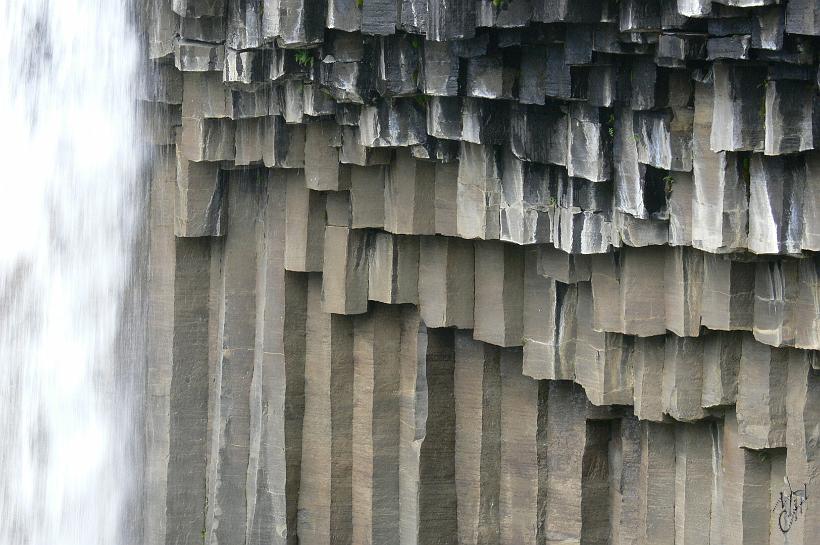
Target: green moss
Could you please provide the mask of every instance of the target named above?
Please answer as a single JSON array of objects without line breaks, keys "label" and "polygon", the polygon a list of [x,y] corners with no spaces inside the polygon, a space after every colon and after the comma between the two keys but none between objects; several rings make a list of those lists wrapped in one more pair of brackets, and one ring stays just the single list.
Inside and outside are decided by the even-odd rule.
[{"label": "green moss", "polygon": [[295,59],[298,64],[304,67],[309,67],[313,66],[314,60],[312,53],[308,50],[304,49],[301,49],[294,52]]},{"label": "green moss", "polygon": [[422,94],[418,95],[416,95],[413,97],[415,101],[418,105],[426,108],[429,100],[429,96]]},{"label": "green moss", "polygon": [[667,195],[671,194],[672,192],[674,182],[674,178],[671,174],[667,174],[663,179],[665,183],[665,191]]}]

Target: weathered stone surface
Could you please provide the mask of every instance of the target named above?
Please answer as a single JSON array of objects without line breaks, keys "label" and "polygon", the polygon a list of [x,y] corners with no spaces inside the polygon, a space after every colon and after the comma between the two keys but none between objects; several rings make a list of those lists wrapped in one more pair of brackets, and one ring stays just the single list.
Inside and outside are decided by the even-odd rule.
[{"label": "weathered stone surface", "polygon": [[[427,384],[428,402],[425,432],[425,439],[420,446],[420,463],[418,488],[419,524],[417,541],[409,538],[409,542],[421,545],[455,545],[457,541],[457,496],[455,480],[455,439],[456,413],[454,389],[454,331],[449,329],[430,330],[427,351],[425,373]],[[426,521],[437,521],[433,525]]]},{"label": "weathered stone surface", "polygon": [[753,329],[754,335],[757,340],[772,346],[792,345],[794,341],[795,329],[795,309],[799,295],[799,274],[798,263],[794,260],[773,262],[762,262],[756,264],[754,296],[754,322]]},{"label": "weathered stone surface", "polygon": [[609,473],[607,457],[607,447],[609,436],[609,422],[586,421],[586,401],[582,388],[562,382],[550,382],[546,422],[547,462],[546,472],[547,476],[543,535],[546,543],[561,543],[569,541],[598,543],[607,541],[604,536],[608,531],[608,497],[607,492]]},{"label": "weathered stone surface", "polygon": [[286,194],[286,208],[284,268],[290,271],[308,272],[321,271],[323,266],[326,197],[324,193],[310,190],[305,187],[304,170],[289,170],[285,175],[287,187]]},{"label": "weathered stone surface", "polygon": [[454,395],[456,410],[455,453],[455,480],[457,496],[458,534],[459,543],[476,545],[486,539],[499,541],[500,527],[498,508],[500,488],[501,427],[502,423],[500,348],[474,340],[469,332],[457,331],[455,337]]},{"label": "weathered stone surface", "polygon": [[721,121],[712,118],[720,115],[713,108],[713,97],[710,89],[703,84],[696,84],[693,150],[693,176],[694,186],[692,228],[693,246],[709,252],[728,252],[746,247],[748,207],[747,191],[743,173],[743,162],[736,154],[721,152],[715,154],[707,143],[707,136],[713,132],[713,123]]},{"label": "weathered stone surface", "polygon": [[710,543],[710,521],[713,505],[712,499],[714,483],[714,438],[709,422],[689,424],[675,424],[675,458],[674,517],[675,523],[674,544]]},{"label": "weathered stone surface", "polygon": [[701,307],[704,279],[704,255],[697,250],[687,247],[677,247],[666,252],[664,287],[665,291],[665,308],[666,328],[679,336],[696,336],[700,333],[701,319]]},{"label": "weathered stone surface", "polygon": [[387,172],[384,166],[362,167],[350,165],[349,169],[350,175],[350,205],[353,228],[385,228],[385,186],[387,178]]},{"label": "weathered stone surface", "polygon": [[592,284],[594,308],[593,328],[600,330],[647,336],[662,334],[666,331],[665,306],[662,295],[665,289],[664,278],[664,252],[654,248],[641,250],[624,248],[619,257],[611,256],[593,256],[592,261]]},{"label": "weathered stone surface", "polygon": [[177,166],[174,229],[175,236],[184,237],[220,236],[224,233],[226,220],[225,191],[225,185],[217,163],[190,161],[181,155],[178,147],[176,161]]},{"label": "weathered stone surface", "polygon": [[578,283],[577,319],[577,340],[575,348],[575,381],[583,386],[591,402],[597,405],[618,404],[628,404],[632,398],[633,338],[614,333],[594,330],[590,300],[592,294],[588,283]]},{"label": "weathered stone surface", "polygon": [[385,230],[397,234],[431,235],[435,233],[435,166],[431,163],[413,159],[407,152],[399,151],[389,170],[384,191],[385,215]]},{"label": "weathered stone surface", "polygon": [[[788,476],[790,485],[783,479],[773,485],[773,494],[781,491],[786,495],[803,487],[804,498],[809,490],[816,489],[818,482],[818,458],[820,445],[816,423],[820,410],[820,373],[816,367],[811,365],[806,354],[799,351],[791,351],[789,365],[787,391],[787,446],[784,476]],[[797,520],[785,521],[785,527],[789,528],[789,538],[802,545],[811,542],[820,530],[817,517],[818,507],[817,502],[805,501],[802,506],[803,511]],[[775,513],[777,517],[788,504],[787,498],[785,503],[774,503]],[[800,501],[799,495],[792,501]]]},{"label": "weathered stone surface", "polygon": [[202,119],[182,117],[182,128],[179,146],[182,156],[191,161],[232,161],[235,157],[236,152],[235,141],[235,125],[230,119]]},{"label": "weathered stone surface", "polygon": [[687,422],[701,419],[704,415],[702,407],[703,369],[703,349],[704,341],[700,338],[681,338],[674,335],[667,335],[663,368],[663,376],[662,391],[664,407],[664,412],[676,420]]},{"label": "weathered stone surface", "polygon": [[742,335],[733,333],[728,334],[713,334],[706,337],[704,341],[703,376],[703,388],[701,402],[704,408],[735,404],[738,387],[738,376],[741,358]]},{"label": "weathered stone surface", "polygon": [[523,315],[523,373],[537,379],[556,379],[573,380],[577,330],[576,318],[578,299],[577,287],[538,274],[539,254],[535,249],[527,249],[525,256]]},{"label": "weathered stone surface", "polygon": [[352,494],[353,517],[352,544],[399,543],[399,497],[400,408],[399,403],[401,375],[399,352],[401,324],[397,307],[375,304],[372,313],[355,318],[354,329],[353,427]]},{"label": "weathered stone surface", "polygon": [[322,280],[318,274],[311,274],[308,283],[307,321],[305,338],[306,348],[304,389],[305,401],[302,448],[301,480],[299,489],[298,528],[299,540],[320,543],[330,543],[341,537],[350,538],[352,530],[352,446],[354,366],[353,320],[349,317],[324,313],[321,308]]},{"label": "weathered stone surface", "polygon": [[456,238],[435,236],[420,238],[419,279],[419,309],[423,319],[429,327],[445,327],[472,328],[474,323],[474,272],[475,268],[473,243]]},{"label": "weathered stone surface", "polygon": [[750,330],[753,322],[755,299],[755,264],[737,261],[712,254],[704,254],[703,290],[701,312],[703,325],[711,329],[722,330]]},{"label": "weathered stone surface", "polygon": [[522,311],[524,292],[524,254],[520,248],[504,243],[492,241],[480,241],[475,243],[475,289],[474,338],[500,346],[521,346],[523,342],[523,316]]},{"label": "weathered stone surface", "polygon": [[671,545],[677,542],[677,501],[679,497],[677,484],[678,478],[676,454],[676,433],[673,427],[650,422],[641,422],[641,464],[639,474],[639,485],[640,497],[638,527],[638,542],[657,543],[661,545]]},{"label": "weathered stone surface", "polygon": [[410,303],[418,305],[419,252],[419,238],[386,233],[377,233],[374,238],[369,259],[369,300],[392,304]]},{"label": "weathered stone surface", "polygon": [[723,499],[722,542],[742,544],[748,543],[764,545],[768,543],[769,527],[768,523],[770,511],[769,500],[770,463],[767,457],[740,447],[738,443],[738,424],[734,414],[728,412],[724,418],[722,438],[722,468],[723,472],[722,485],[723,489],[721,495]]},{"label": "weathered stone surface", "polygon": [[[501,394],[499,423],[500,431],[498,521],[500,543],[533,543],[536,537],[537,501],[539,491],[537,437],[539,413],[539,386],[538,382],[522,374],[522,354],[520,349],[506,349],[501,352],[500,361]],[[482,511],[486,512],[492,506],[483,506]]]},{"label": "weathered stone surface", "polygon": [[329,190],[336,191],[350,188],[350,174],[346,165],[340,164],[338,147],[341,147],[341,136],[338,126],[331,122],[325,121],[306,125],[305,156],[305,176],[306,186],[310,189],[324,191]]},{"label": "weathered stone surface", "polygon": [[788,543],[814,545],[816,511],[810,498],[796,516],[781,518],[784,497],[817,488],[816,374],[820,364],[820,267],[820,177],[818,173],[815,2],[754,0],[482,1],[464,0],[144,0],[137,14],[152,66],[134,87],[142,110],[151,174],[145,501],[145,543],[404,545],[781,543],[786,522]]},{"label": "weathered stone surface", "polygon": [[326,267],[323,274],[322,297],[322,311],[340,314],[359,314],[367,312],[368,281],[369,277],[368,256],[369,239],[366,231],[334,226],[327,226],[325,232],[323,263],[335,263],[336,267]]},{"label": "weathered stone surface", "polygon": [[642,420],[660,422],[664,421],[665,399],[663,388],[665,377],[665,369],[664,362],[665,358],[666,342],[665,336],[636,338],[634,348],[633,381],[634,411],[635,415]]},{"label": "weathered stone surface", "polygon": [[737,408],[737,441],[740,446],[753,449],[776,448],[785,446],[786,438],[786,384],[789,354],[787,349],[776,349],[757,342],[748,334],[743,337],[742,354],[738,375]]},{"label": "weathered stone surface", "polygon": [[764,142],[764,127],[765,119],[761,119],[760,112],[764,110],[763,74],[756,67],[737,64],[714,63],[714,111],[712,123],[711,146],[712,151],[762,151]]}]

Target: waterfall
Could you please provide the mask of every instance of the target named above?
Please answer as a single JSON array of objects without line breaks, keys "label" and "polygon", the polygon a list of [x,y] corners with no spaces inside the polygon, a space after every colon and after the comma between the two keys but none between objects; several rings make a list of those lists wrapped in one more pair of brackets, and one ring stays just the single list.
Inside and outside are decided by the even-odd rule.
[{"label": "waterfall", "polygon": [[138,290],[136,242],[142,206],[140,168],[143,156],[139,146],[135,93],[140,51],[127,0],[5,0],[0,6],[0,250],[0,545],[135,545],[138,541],[128,528],[138,502],[140,425],[138,421],[139,328],[134,326],[139,315],[126,301]]}]

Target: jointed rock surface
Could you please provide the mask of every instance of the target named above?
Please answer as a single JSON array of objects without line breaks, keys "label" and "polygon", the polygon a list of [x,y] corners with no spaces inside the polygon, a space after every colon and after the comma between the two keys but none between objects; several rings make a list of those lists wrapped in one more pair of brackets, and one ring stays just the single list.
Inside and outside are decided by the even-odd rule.
[{"label": "jointed rock surface", "polygon": [[[146,423],[146,545],[769,545],[816,545],[820,535],[820,121],[818,62],[819,0],[145,0],[141,15],[151,74],[141,94],[146,113],[145,135],[155,150],[151,169],[148,405]],[[808,491],[799,513],[783,513],[790,491]]]}]

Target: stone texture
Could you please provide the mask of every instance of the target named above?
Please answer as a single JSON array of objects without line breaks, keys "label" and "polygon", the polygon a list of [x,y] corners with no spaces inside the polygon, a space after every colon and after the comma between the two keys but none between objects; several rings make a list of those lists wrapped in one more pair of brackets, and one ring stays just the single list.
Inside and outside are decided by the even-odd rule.
[{"label": "stone texture", "polygon": [[816,489],[820,314],[817,119],[816,2],[752,0],[553,1],[423,0],[144,0],[135,13],[150,64],[136,83],[150,192],[145,232],[149,253],[143,527],[146,544],[578,544],[815,544],[817,508],[810,498],[794,516],[781,518],[784,494]]}]

